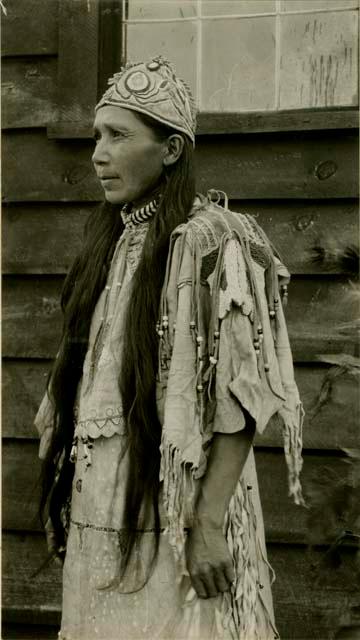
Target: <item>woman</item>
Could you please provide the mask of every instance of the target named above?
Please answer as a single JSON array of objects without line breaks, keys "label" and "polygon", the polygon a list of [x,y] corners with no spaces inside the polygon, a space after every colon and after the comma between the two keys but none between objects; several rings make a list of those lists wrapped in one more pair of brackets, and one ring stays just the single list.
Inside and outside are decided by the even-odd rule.
[{"label": "woman", "polygon": [[161,56],[146,63],[127,65],[113,79],[96,108],[94,166],[104,190],[106,204],[87,222],[84,245],[65,282],[61,300],[64,317],[63,336],[45,396],[35,421],[41,436],[40,457],[44,458],[42,514],[48,504],[47,536],[59,557],[66,550],[63,572],[63,608],[60,638],[78,638],[245,639],[278,637],[275,626],[252,442],[256,428],[261,433],[272,415],[279,413],[284,421],[285,451],[289,468],[290,490],[298,504],[302,500],[300,487],[302,407],[294,381],[291,356],[279,293],[279,281],[288,282],[290,276],[253,217],[229,212],[209,197],[196,196],[192,162],[195,128],[195,111],[189,90]]}]

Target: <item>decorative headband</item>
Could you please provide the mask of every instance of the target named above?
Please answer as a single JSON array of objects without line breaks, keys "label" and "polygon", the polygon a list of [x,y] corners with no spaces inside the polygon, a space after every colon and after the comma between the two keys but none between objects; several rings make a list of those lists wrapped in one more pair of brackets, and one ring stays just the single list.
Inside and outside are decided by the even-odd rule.
[{"label": "decorative headband", "polygon": [[196,124],[196,110],[195,103],[190,90],[186,83],[177,76],[171,63],[159,55],[146,63],[127,63],[121,70],[108,80],[109,87],[95,108],[96,111],[104,105],[118,106],[140,112],[187,135],[194,144]]}]

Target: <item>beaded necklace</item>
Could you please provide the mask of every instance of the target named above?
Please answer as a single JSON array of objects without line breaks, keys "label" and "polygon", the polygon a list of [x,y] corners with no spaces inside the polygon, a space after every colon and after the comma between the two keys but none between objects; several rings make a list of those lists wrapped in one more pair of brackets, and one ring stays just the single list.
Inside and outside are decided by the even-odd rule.
[{"label": "beaded necklace", "polygon": [[145,204],[139,208],[129,210],[130,204],[126,203],[122,208],[121,212],[121,216],[124,224],[126,228],[132,228],[137,225],[150,219],[156,211],[158,207],[161,194],[160,194],[149,202]]}]

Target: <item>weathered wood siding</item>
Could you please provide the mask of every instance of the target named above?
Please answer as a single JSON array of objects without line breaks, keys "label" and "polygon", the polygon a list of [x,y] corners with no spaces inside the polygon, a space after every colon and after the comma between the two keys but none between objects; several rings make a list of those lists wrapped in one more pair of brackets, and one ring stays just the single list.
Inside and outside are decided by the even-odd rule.
[{"label": "weathered wood siding", "polygon": [[[58,1],[52,0],[50,12],[47,0],[13,0],[3,21],[3,200],[3,489],[3,618],[7,637],[53,637],[60,613],[60,571],[52,565],[36,578],[30,577],[45,557],[45,545],[36,514],[38,462],[37,455],[38,440],[33,421],[57,347],[61,325],[59,296],[64,276],[81,244],[83,224],[102,196],[91,163],[92,142],[88,139],[89,121],[82,123],[73,104],[78,129],[69,140],[65,114],[58,110],[59,68]],[[225,118],[201,115],[196,156],[199,190],[218,188],[228,192],[231,209],[254,214],[280,252],[293,275],[286,312],[296,365],[296,376],[307,414],[304,431],[304,486],[326,465],[344,477],[347,465],[342,461],[341,449],[359,446],[358,379],[350,374],[333,380],[331,395],[314,419],[311,413],[328,367],[317,360],[318,353],[355,353],[355,339],[340,327],[358,313],[347,274],[336,271],[326,272],[313,259],[312,246],[324,234],[351,244],[357,235],[358,141],[355,112],[339,109],[325,113],[270,115],[227,114]],[[314,582],[305,544],[307,511],[293,505],[287,496],[286,473],[279,425],[274,420],[261,438],[256,439],[258,469],[271,562],[278,576],[273,589],[278,627],[283,638],[331,638],[335,629],[346,623],[341,616],[346,604],[357,603],[352,577],[352,550],[347,550],[343,570],[320,584]]]}]

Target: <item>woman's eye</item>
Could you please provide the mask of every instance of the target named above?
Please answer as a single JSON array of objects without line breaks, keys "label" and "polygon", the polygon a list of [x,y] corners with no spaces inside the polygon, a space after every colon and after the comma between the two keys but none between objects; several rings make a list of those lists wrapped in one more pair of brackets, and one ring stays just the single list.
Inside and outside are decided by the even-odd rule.
[{"label": "woman's eye", "polygon": [[[115,130],[110,130],[109,134],[106,136],[110,139],[118,139],[125,138],[125,136],[124,132]],[[94,138],[95,144],[102,138],[102,137],[100,133],[94,133],[93,140]]]}]

